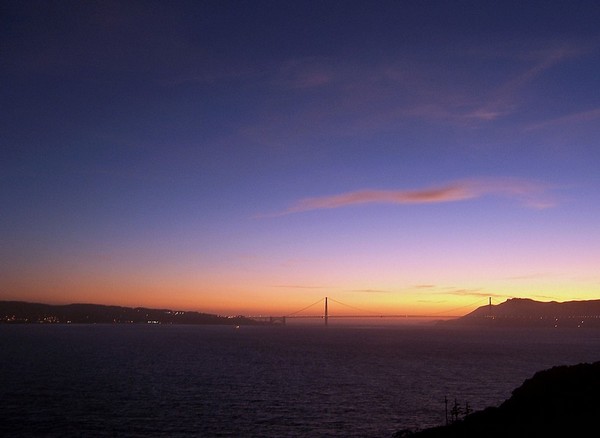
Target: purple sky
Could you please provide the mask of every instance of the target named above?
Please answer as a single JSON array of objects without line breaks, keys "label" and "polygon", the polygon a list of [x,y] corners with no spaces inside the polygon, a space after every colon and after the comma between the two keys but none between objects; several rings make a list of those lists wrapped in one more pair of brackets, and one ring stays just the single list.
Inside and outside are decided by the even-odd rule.
[{"label": "purple sky", "polygon": [[292,312],[327,295],[361,308],[391,312],[465,312],[493,297],[498,301],[514,296],[548,300],[594,299],[600,296],[600,170],[600,10],[595,2],[487,2],[475,1],[289,2],[267,1],[90,2],[4,1],[0,17],[2,113],[0,135],[0,298],[59,303],[85,302],[195,309],[219,313]]}]

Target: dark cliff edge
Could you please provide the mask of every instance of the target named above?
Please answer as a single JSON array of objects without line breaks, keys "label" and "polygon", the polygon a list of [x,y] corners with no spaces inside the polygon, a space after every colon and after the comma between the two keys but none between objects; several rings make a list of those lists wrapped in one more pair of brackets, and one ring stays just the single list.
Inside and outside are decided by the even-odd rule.
[{"label": "dark cliff edge", "polygon": [[600,419],[600,361],[569,366],[559,366],[538,372],[512,392],[512,396],[498,407],[492,407],[471,414],[452,424],[414,432],[407,430],[396,432],[394,438],[447,438],[462,437],[466,438],[551,437],[596,436]]},{"label": "dark cliff edge", "polygon": [[260,323],[252,319],[242,316],[229,317],[191,311],[176,311],[167,309],[135,308],[89,304],[52,305],[17,301],[0,301],[0,323],[16,324],[39,323],[65,323],[69,324],[114,323],[174,324],[255,325]]},{"label": "dark cliff edge", "polygon": [[452,320],[440,321],[439,325],[468,326],[513,327],[553,327],[558,328],[562,327],[581,328],[600,328],[600,300],[573,301],[563,302],[542,302],[529,299],[514,298],[497,305],[490,305],[482,306],[467,315]]}]

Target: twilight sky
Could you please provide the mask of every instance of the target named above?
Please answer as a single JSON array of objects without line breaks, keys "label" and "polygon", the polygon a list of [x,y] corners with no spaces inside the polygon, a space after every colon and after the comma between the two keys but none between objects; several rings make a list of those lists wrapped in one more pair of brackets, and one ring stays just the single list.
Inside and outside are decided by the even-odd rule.
[{"label": "twilight sky", "polygon": [[600,299],[600,9],[594,1],[362,1],[106,1],[3,1],[0,16],[0,100],[0,299],[63,303],[80,302],[198,310],[223,314],[289,314],[327,295],[352,306],[380,313],[463,314],[492,298],[527,297],[544,300]]}]

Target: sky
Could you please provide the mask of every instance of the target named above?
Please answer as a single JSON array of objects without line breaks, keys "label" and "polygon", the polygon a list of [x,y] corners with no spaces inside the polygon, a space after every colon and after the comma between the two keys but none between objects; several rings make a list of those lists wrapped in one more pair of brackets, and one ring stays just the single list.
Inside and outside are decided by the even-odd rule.
[{"label": "sky", "polygon": [[[288,315],[327,296],[367,313],[462,315],[491,300],[496,304],[513,297],[560,301],[600,299],[600,9],[594,1],[176,1],[8,1],[3,1],[0,13],[0,299],[65,304],[74,302],[196,310],[227,315]],[[330,303],[330,313],[357,313]]]}]

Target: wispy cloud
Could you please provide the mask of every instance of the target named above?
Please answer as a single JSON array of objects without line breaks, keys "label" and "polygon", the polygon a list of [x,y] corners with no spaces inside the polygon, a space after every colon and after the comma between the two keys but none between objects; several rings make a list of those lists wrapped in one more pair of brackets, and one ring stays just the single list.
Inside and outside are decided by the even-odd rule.
[{"label": "wispy cloud", "polygon": [[335,209],[349,206],[369,204],[397,204],[401,205],[412,204],[443,203],[463,201],[489,196],[501,196],[515,199],[528,207],[539,209],[548,208],[555,205],[554,201],[546,195],[547,186],[530,181],[518,179],[470,179],[451,183],[443,186],[412,190],[360,190],[336,195],[301,199],[282,212],[274,215],[276,216],[322,209]]},{"label": "wispy cloud", "polygon": [[545,50],[539,51],[534,55],[535,62],[532,66],[516,75],[495,89],[484,103],[462,116],[467,119],[471,118],[483,121],[491,121],[513,112],[517,108],[517,104],[521,97],[521,93],[524,88],[547,70],[565,61],[582,55],[585,52],[580,48],[571,45],[563,44],[563,45],[549,48]]},{"label": "wispy cloud", "polygon": [[556,127],[561,127],[567,125],[583,123],[596,122],[600,119],[600,108],[595,108],[595,109],[574,113],[537,123],[531,125],[526,128],[528,130],[535,130]]},{"label": "wispy cloud", "polygon": [[[476,51],[463,47],[445,50],[453,55],[449,59],[441,57],[437,65],[408,54],[398,54],[366,63],[359,58],[311,57],[280,60],[269,65],[258,75],[252,76],[267,92],[264,102],[259,99],[256,110],[257,117],[246,121],[234,130],[236,139],[263,145],[278,150],[286,148],[306,151],[307,145],[318,144],[325,139],[342,138],[384,131],[395,131],[417,120],[453,127],[473,129],[498,125],[493,123],[524,111],[536,102],[536,87],[532,87],[539,78],[552,72],[553,68],[585,55],[592,50],[573,43],[549,44],[541,48],[531,43],[525,48],[510,47],[498,54],[498,47],[486,47]],[[492,62],[502,67],[486,75],[477,75],[478,69],[487,69]],[[282,111],[292,99],[294,103],[293,111]],[[462,60],[465,64],[457,65],[456,59]]]},{"label": "wispy cloud", "polygon": [[277,72],[276,76],[275,83],[287,89],[306,89],[318,87],[325,85],[331,82],[333,78],[333,71],[328,65],[328,59],[308,58],[303,59],[292,59],[284,63]]},{"label": "wispy cloud", "polygon": [[505,295],[487,292],[481,289],[452,289],[454,290],[440,292],[437,294],[441,295],[445,295],[458,296],[462,297],[469,296],[484,298],[490,298],[488,297],[497,298],[505,298]]},{"label": "wispy cloud", "polygon": [[295,289],[331,289],[331,287],[322,286],[304,285],[273,285],[272,287],[276,288]]},{"label": "wispy cloud", "polygon": [[387,294],[392,292],[388,290],[368,289],[355,289],[350,291],[351,292],[361,293],[376,294]]},{"label": "wispy cloud", "polygon": [[539,272],[541,273],[534,273],[521,275],[506,277],[506,279],[511,280],[526,280],[544,278],[551,276],[553,276],[556,274],[543,273]]},{"label": "wispy cloud", "polygon": [[[498,294],[487,291],[482,288],[467,289],[454,286],[442,286],[425,284],[423,285],[415,285],[414,289],[428,289],[424,294],[429,297],[438,296],[450,296],[467,297],[471,296],[477,298],[487,298],[491,297],[495,299],[498,298],[506,298],[506,294]],[[442,300],[440,302],[444,302],[447,300]]]}]

